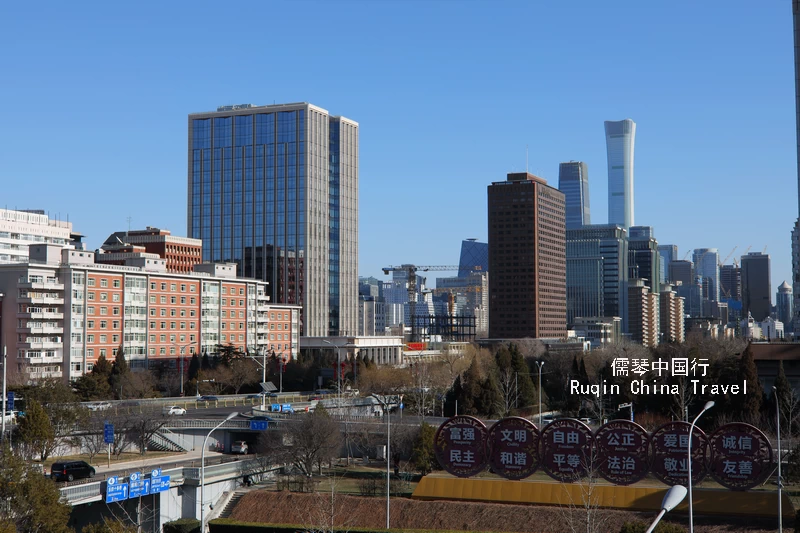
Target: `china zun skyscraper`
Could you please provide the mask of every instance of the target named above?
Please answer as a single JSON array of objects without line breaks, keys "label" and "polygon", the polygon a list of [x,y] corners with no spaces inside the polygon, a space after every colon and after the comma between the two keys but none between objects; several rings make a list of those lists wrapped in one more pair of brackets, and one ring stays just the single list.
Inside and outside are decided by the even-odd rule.
[{"label": "china zun skyscraper", "polygon": [[634,149],[636,125],[630,118],[620,121],[604,121],[607,147],[608,179],[608,223],[620,225],[627,230],[634,225]]},{"label": "china zun skyscraper", "polygon": [[262,106],[244,105],[219,107],[216,112],[190,114],[188,118],[188,234],[203,241],[203,261],[236,262],[240,276],[257,278],[268,282],[272,302],[303,305],[302,336],[357,335],[358,295],[358,175],[359,125],[354,121],[329,114],[326,110],[308,103]]}]

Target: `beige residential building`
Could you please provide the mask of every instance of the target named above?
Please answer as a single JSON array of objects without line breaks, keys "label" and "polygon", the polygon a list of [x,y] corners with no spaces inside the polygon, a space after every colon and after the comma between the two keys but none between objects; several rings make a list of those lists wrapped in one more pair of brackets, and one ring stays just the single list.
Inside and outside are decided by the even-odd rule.
[{"label": "beige residential building", "polygon": [[672,284],[662,284],[660,296],[660,329],[663,336],[661,340],[664,342],[672,342],[681,343],[685,342],[684,317],[684,298],[677,296],[676,292],[672,290]]},{"label": "beige residential building", "polygon": [[629,280],[628,291],[628,330],[632,341],[636,342],[648,347],[655,347],[658,343],[659,330],[658,295],[651,293],[644,280],[638,278]]}]

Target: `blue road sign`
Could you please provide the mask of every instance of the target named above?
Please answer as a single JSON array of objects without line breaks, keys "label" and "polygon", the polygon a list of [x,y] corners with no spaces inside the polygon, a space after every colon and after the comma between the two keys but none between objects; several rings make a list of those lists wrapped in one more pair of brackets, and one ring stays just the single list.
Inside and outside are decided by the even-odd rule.
[{"label": "blue road sign", "polygon": [[291,404],[283,404],[281,407],[281,411],[284,412],[292,412],[292,408]]},{"label": "blue road sign", "polygon": [[151,482],[151,478],[145,479],[139,479],[135,481],[132,480],[130,483],[129,498],[134,498],[142,496],[146,496],[150,494]]},{"label": "blue road sign", "polygon": [[128,483],[118,483],[117,477],[112,477],[107,480],[106,485],[106,494],[105,503],[111,503],[126,500],[128,496]]},{"label": "blue road sign", "polygon": [[14,410],[14,406],[15,394],[12,390],[7,393],[7,410],[10,411]]},{"label": "blue road sign", "polygon": [[151,471],[151,478],[153,478],[161,476],[162,471],[160,468],[156,468]]},{"label": "blue road sign", "polygon": [[104,423],[104,443],[108,444],[112,444],[114,441],[114,425],[109,423]]},{"label": "blue road sign", "polygon": [[150,494],[155,494],[163,492],[168,491],[170,487],[170,475],[165,475],[163,476],[157,476],[150,479],[151,484],[150,487]]},{"label": "blue road sign", "polygon": [[259,421],[251,420],[250,423],[250,429],[253,430],[257,431],[266,430],[268,429],[268,421]]},{"label": "blue road sign", "polygon": [[402,409],[400,410],[404,409],[404,404],[402,403],[399,404],[399,409]]},{"label": "blue road sign", "polygon": [[271,412],[280,412],[281,410],[281,405],[279,404],[271,404],[270,408]]}]

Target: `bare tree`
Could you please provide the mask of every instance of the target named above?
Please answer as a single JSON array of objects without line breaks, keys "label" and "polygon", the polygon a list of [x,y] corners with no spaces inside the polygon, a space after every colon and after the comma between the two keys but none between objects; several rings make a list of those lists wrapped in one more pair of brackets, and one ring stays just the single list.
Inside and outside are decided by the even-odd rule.
[{"label": "bare tree", "polygon": [[91,463],[94,457],[102,453],[107,451],[109,444],[105,443],[103,425],[99,419],[92,418],[81,424],[82,431],[79,436],[75,439],[80,448],[89,455],[89,462]]},{"label": "bare tree", "polygon": [[324,409],[319,408],[299,420],[286,423],[286,431],[282,434],[278,432],[267,432],[260,437],[257,452],[267,464],[290,464],[298,469],[305,475],[310,477],[316,465],[321,474],[321,464],[331,461],[338,456],[342,443],[342,438],[338,423]]},{"label": "bare tree", "polygon": [[323,492],[316,492],[315,496],[306,509],[307,517],[306,521],[308,525],[304,526],[303,533],[346,533],[353,524],[353,514],[341,497],[337,498],[342,478],[334,475],[328,477],[330,487]]},{"label": "bare tree", "polygon": [[[567,506],[561,508],[564,521],[571,533],[604,533],[608,531],[608,514],[600,506],[600,497],[598,489],[599,473],[597,469],[597,459],[593,454],[583,459],[586,475],[582,477],[576,477],[571,484],[562,484],[569,502]],[[580,494],[579,499],[575,499],[567,488],[568,485],[574,487],[579,487]]]},{"label": "bare tree", "polygon": [[229,367],[230,372],[225,377],[226,381],[225,384],[233,390],[234,394],[238,394],[243,386],[254,383],[260,379],[257,365],[253,360],[242,357],[237,357],[232,360]]},{"label": "bare tree", "polygon": [[517,393],[515,379],[515,373],[512,367],[507,367],[509,368],[498,369],[498,387],[500,394],[502,415],[506,416],[516,407]]},{"label": "bare tree", "polygon": [[695,397],[690,379],[687,377],[681,376],[679,377],[673,377],[674,383],[678,388],[677,394],[672,395],[671,408],[671,415],[677,420],[685,420],[688,407],[694,401]]}]

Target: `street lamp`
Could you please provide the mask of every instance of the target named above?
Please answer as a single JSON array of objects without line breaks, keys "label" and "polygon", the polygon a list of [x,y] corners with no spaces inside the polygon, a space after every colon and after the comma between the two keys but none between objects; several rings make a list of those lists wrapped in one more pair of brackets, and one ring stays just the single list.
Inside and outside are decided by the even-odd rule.
[{"label": "street lamp", "polygon": [[[260,362],[251,355],[248,356],[262,367],[262,383],[266,383],[266,371],[267,367],[266,360],[266,356],[267,352],[266,347],[256,347],[256,353],[261,352],[262,362]],[[265,391],[262,391],[261,398],[261,410],[265,412],[266,406],[266,396]],[[272,351],[273,355],[274,355],[274,350]]]},{"label": "street lamp", "polygon": [[688,441],[688,486],[690,533],[693,533],[693,511],[692,488],[692,473],[691,469],[692,463],[691,447],[693,430],[697,421],[704,413],[715,405],[715,401],[708,401],[701,412],[695,418],[690,427]]},{"label": "street lamp", "polygon": [[386,485],[386,529],[390,530],[390,468],[391,462],[390,457],[390,421],[389,402],[383,400],[374,393],[370,395],[382,404],[387,420],[387,449],[386,454],[387,462]]},{"label": "street lamp", "polygon": [[780,399],[778,395],[777,387],[773,386],[774,393],[775,393],[776,404],[777,434],[777,447],[778,449],[777,454],[778,464],[777,471],[778,509],[779,533],[782,533],[782,503],[781,499],[782,493],[782,484],[781,465],[782,459],[780,435]]},{"label": "street lamp", "polygon": [[683,501],[687,493],[687,489],[681,485],[675,485],[668,490],[662,501],[661,510],[655,519],[645,533],[652,533],[663,516]]},{"label": "street lamp", "polygon": [[545,364],[544,361],[535,361],[538,369],[538,392],[539,400],[538,398],[539,408],[539,426],[540,432],[542,429],[542,397],[541,380],[542,368]]},{"label": "street lamp", "polygon": [[238,412],[232,412],[221,422],[214,427],[207,435],[204,440],[201,455],[200,495],[200,507],[201,505],[200,516],[201,527],[200,529],[201,533],[205,533],[206,529],[205,524],[205,512],[204,489],[204,459],[208,440],[212,433],[226,422],[238,416]]},{"label": "street lamp", "polygon": [[175,347],[179,348],[180,364],[181,383],[180,388],[180,396],[183,397],[184,395],[184,380],[185,376],[184,371],[184,349],[196,343],[191,342],[187,344],[183,345],[179,345],[174,342],[170,344]]},{"label": "street lamp", "polygon": [[336,349],[337,357],[337,367],[336,371],[337,379],[337,391],[339,399],[339,403],[340,409],[342,404],[341,401],[341,357],[340,346],[333,344],[332,342],[325,339],[320,340]]}]

